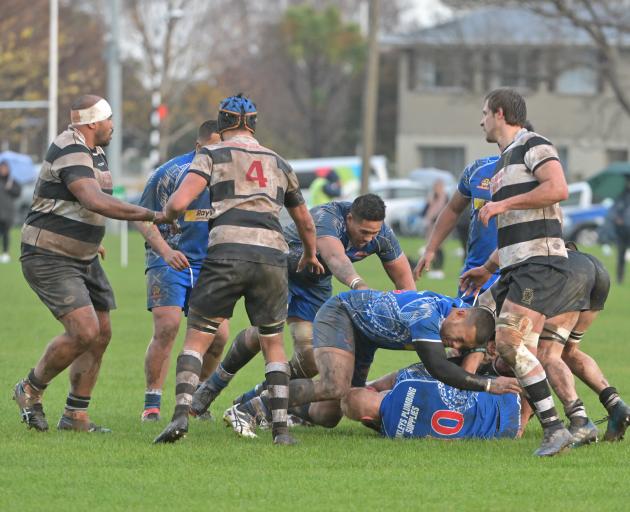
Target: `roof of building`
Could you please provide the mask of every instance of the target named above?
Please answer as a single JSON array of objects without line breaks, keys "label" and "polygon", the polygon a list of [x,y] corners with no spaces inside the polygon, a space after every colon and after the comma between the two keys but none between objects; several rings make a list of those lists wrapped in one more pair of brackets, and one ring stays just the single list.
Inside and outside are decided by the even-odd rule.
[{"label": "roof of building", "polygon": [[[403,34],[392,34],[381,37],[381,44],[388,46],[406,47],[420,45],[462,45],[466,46],[509,45],[548,46],[552,45],[571,46],[592,46],[593,44],[589,35],[583,30],[575,28],[570,21],[562,18],[546,18],[525,8],[513,7],[485,7],[466,12],[438,25]],[[624,34],[623,39],[624,46],[630,46],[630,36]],[[618,40],[618,35],[610,28],[607,35]]]}]

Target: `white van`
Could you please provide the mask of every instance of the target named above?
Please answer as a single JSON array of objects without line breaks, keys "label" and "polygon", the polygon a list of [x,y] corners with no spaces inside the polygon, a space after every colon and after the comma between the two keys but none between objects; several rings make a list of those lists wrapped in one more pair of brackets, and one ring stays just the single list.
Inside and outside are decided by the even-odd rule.
[{"label": "white van", "polygon": [[[290,164],[298,177],[300,188],[307,189],[315,179],[317,177],[316,172],[321,169],[332,169],[339,175],[343,183],[353,180],[360,182],[362,162],[361,158],[357,156],[349,156],[347,157],[331,157],[289,160]],[[378,155],[371,158],[370,180],[380,181],[384,181],[388,180],[387,163],[386,156]]]}]

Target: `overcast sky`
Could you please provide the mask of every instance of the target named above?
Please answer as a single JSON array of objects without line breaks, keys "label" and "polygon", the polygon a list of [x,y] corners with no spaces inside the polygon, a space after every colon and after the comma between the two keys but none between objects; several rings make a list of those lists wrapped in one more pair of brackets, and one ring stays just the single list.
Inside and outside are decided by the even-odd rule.
[{"label": "overcast sky", "polygon": [[413,11],[418,21],[422,25],[431,25],[447,17],[451,11],[444,6],[439,0],[412,0],[415,5]]}]

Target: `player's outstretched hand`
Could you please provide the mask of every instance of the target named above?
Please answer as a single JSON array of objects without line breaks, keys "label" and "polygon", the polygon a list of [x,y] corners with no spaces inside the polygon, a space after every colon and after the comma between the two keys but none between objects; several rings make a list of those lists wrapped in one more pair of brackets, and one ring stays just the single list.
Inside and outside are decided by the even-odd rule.
[{"label": "player's outstretched hand", "polygon": [[435,252],[431,251],[425,251],[424,253],[413,270],[413,276],[415,280],[418,280],[422,273],[422,272],[426,271],[426,272],[430,271],[432,262],[435,256]]},{"label": "player's outstretched hand", "polygon": [[490,393],[499,395],[509,393],[517,393],[521,392],[521,388],[517,380],[513,378],[500,376],[495,379],[492,379],[489,391]]},{"label": "player's outstretched hand", "polygon": [[189,262],[186,257],[182,252],[172,249],[163,257],[169,266],[178,271],[184,270],[190,266]]},{"label": "player's outstretched hand", "polygon": [[463,296],[467,296],[476,293],[486,282],[492,275],[485,266],[479,266],[469,270],[460,276],[460,289],[463,293]]},{"label": "player's outstretched hand", "polygon": [[102,260],[104,260],[106,256],[106,250],[104,246],[103,245],[99,245],[99,247],[97,251],[98,255],[100,256]]},{"label": "player's outstretched hand", "polygon": [[298,263],[296,271],[300,272],[305,269],[310,272],[314,274],[322,274],[326,272],[323,266],[319,261],[316,255],[308,256],[303,253]]}]

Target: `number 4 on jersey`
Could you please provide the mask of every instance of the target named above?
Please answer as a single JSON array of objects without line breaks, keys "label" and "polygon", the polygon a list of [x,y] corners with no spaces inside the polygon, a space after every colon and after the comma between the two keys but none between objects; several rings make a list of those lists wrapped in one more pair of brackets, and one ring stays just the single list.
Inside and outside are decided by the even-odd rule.
[{"label": "number 4 on jersey", "polygon": [[265,178],[261,162],[260,160],[253,161],[246,174],[246,180],[258,182],[258,187],[262,188],[266,187],[267,183],[267,179]]}]

